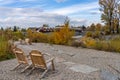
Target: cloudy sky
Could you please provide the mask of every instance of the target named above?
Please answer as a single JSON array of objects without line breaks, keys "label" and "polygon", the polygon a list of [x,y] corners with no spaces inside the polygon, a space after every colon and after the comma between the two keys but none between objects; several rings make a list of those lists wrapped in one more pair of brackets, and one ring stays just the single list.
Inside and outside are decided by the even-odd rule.
[{"label": "cloudy sky", "polygon": [[22,27],[30,27],[34,26],[38,27],[44,24],[49,24],[51,27],[57,25],[63,24],[66,16],[68,16],[70,20],[71,25],[77,26],[80,25],[90,25],[92,23],[96,23],[100,22],[100,16],[98,0],[0,0],[0,26],[4,27],[7,26],[14,26],[14,25]]}]

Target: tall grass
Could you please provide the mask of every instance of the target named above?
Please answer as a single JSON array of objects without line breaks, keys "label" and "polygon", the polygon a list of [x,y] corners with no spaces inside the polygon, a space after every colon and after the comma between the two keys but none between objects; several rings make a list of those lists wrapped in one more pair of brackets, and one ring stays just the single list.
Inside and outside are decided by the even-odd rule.
[{"label": "tall grass", "polygon": [[120,37],[116,37],[118,38],[115,38],[111,40],[110,41],[110,45],[112,50],[118,52],[120,52]]},{"label": "tall grass", "polygon": [[3,35],[1,36],[0,37],[0,61],[13,58],[14,56],[15,55],[11,54],[10,48],[10,44],[9,44],[7,39],[6,39],[4,35]]},{"label": "tall grass", "polygon": [[87,37],[85,37],[81,39],[84,44],[87,48],[90,48],[94,49],[107,51],[118,52],[120,53],[120,37],[118,37],[108,40],[98,40]]}]

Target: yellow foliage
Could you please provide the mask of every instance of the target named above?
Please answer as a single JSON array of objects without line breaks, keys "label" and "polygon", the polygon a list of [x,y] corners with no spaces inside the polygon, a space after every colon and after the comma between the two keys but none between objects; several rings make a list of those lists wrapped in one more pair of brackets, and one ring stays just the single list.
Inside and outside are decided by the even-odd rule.
[{"label": "yellow foliage", "polygon": [[23,32],[17,31],[15,32],[13,32],[13,38],[14,40],[18,40],[19,38],[23,39],[24,37],[22,33]]},{"label": "yellow foliage", "polygon": [[54,43],[57,44],[61,44],[62,43],[62,39],[60,34],[58,32],[54,32]]},{"label": "yellow foliage", "polygon": [[49,42],[48,35],[40,32],[35,32],[34,30],[34,32],[29,29],[27,31],[27,37],[31,39],[31,41],[36,42]]},{"label": "yellow foliage", "polygon": [[95,30],[97,31],[101,31],[102,26],[99,22],[97,25],[96,23]]},{"label": "yellow foliage", "polygon": [[64,27],[59,30],[61,31],[56,31],[53,33],[54,43],[57,44],[68,44],[68,43],[71,39],[74,34],[74,31],[70,31],[69,27],[68,26],[64,26]]},{"label": "yellow foliage", "polygon": [[32,40],[34,36],[32,30],[28,29],[27,32],[27,37],[31,39]]},{"label": "yellow foliage", "polygon": [[83,37],[82,39],[81,37],[81,41],[87,46],[85,47],[91,48],[95,47],[96,43],[96,40],[93,39],[89,37]]},{"label": "yellow foliage", "polygon": [[94,38],[100,38],[101,36],[100,31],[95,31],[93,35],[91,36]]},{"label": "yellow foliage", "polygon": [[73,34],[74,36],[74,31],[70,30],[69,27],[69,23],[65,24],[59,31],[56,31],[50,34],[46,34],[39,32],[32,32],[32,31],[28,29],[27,32],[27,37],[29,38],[34,42],[46,42],[58,44],[70,44],[70,43],[72,39]]},{"label": "yellow foliage", "polygon": [[5,34],[2,36],[0,36],[0,61],[7,59],[9,59],[13,57],[12,54],[9,53],[11,53],[10,48],[10,44],[9,44],[7,39],[6,38],[7,35]]},{"label": "yellow foliage", "polygon": [[113,51],[120,52],[120,38],[112,40],[110,40],[110,45]]},{"label": "yellow foliage", "polygon": [[87,32],[86,32],[85,36],[88,37],[92,37],[93,33],[89,31]]}]

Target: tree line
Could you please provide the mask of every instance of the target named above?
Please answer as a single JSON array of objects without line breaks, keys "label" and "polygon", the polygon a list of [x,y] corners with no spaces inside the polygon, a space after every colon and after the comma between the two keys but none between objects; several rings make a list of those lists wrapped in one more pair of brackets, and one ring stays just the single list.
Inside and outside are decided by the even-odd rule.
[{"label": "tree line", "polygon": [[99,0],[100,10],[102,12],[101,19],[105,24],[105,25],[109,27],[109,32],[113,34],[116,32],[116,33],[120,33],[119,31],[120,21],[120,0]]}]

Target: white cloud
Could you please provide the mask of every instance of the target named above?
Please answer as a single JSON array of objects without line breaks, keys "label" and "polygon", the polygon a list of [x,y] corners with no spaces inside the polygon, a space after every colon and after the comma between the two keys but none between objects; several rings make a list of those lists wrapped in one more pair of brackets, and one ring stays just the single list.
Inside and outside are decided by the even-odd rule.
[{"label": "white cloud", "polygon": [[89,11],[91,14],[98,14],[102,13],[98,10],[93,10]]},{"label": "white cloud", "polygon": [[71,25],[75,26],[86,25],[87,24],[87,20],[86,19],[78,18],[71,18],[71,22],[70,20]]},{"label": "white cloud", "polygon": [[[0,16],[0,22],[1,26],[14,26],[14,25],[26,27],[27,25],[27,27],[32,26],[39,26],[45,24],[49,24],[50,26],[54,26],[59,24],[63,24],[66,16],[62,15],[55,14],[46,12],[44,12],[40,9],[30,8],[7,8],[3,7],[5,8],[0,8],[0,15],[3,15],[4,13],[4,16]],[[79,25],[85,22],[83,21],[85,20],[74,20],[76,19],[72,20],[71,18],[71,24],[77,24],[75,25],[79,24]]]},{"label": "white cloud", "polygon": [[[42,12],[44,11],[42,9],[38,9],[38,8],[7,8],[7,7],[0,7],[0,15],[6,16],[5,17],[9,17],[9,16],[14,17],[14,16],[35,16],[37,14],[38,15]],[[3,14],[4,14],[4,15]],[[2,17],[2,16],[1,17]]]},{"label": "white cloud", "polygon": [[4,15],[2,16],[0,16],[0,22],[1,26],[12,26],[16,25],[20,26],[18,25],[27,26],[25,25],[32,26],[39,26],[46,23],[47,24],[53,25],[62,24],[65,18],[65,16],[55,14],[47,13],[43,12],[41,9],[29,8],[7,8],[3,7],[5,8],[0,8],[0,15]]},{"label": "white cloud", "polygon": [[77,4],[70,6],[65,7],[57,9],[55,9],[51,12],[64,15],[67,15],[80,12],[86,11],[94,9],[99,8],[98,2],[93,2],[91,3]]},{"label": "white cloud", "polygon": [[[71,20],[71,24],[74,25],[75,23],[76,26],[81,25],[90,25],[90,21],[91,23],[95,23],[93,22],[96,20],[97,24],[98,22],[99,21],[95,19],[93,18],[100,15],[98,2],[93,2],[89,3],[82,3],[69,6],[57,9],[54,9],[50,12],[62,15],[65,15],[70,16]],[[97,16],[94,15],[95,13],[96,15]],[[97,19],[99,19],[98,16]]]}]

